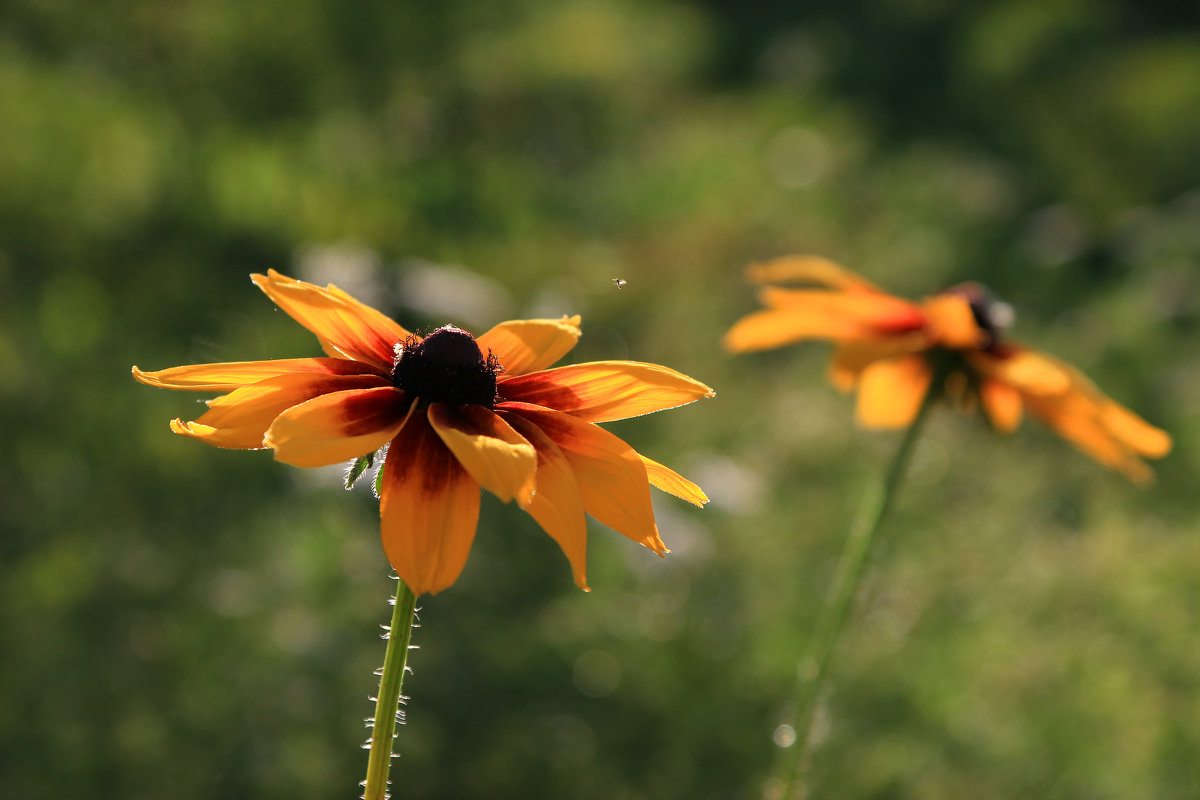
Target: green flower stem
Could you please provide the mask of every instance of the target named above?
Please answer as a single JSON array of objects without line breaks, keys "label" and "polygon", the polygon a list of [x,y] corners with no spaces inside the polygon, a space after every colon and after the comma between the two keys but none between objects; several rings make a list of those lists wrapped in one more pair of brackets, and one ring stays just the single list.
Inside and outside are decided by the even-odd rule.
[{"label": "green flower stem", "polygon": [[398,580],[398,585],[380,682],[374,718],[363,800],[383,800],[387,797],[388,778],[401,689],[409,647],[417,598],[402,580]]},{"label": "green flower stem", "polygon": [[804,785],[796,779],[806,768],[819,699],[823,691],[832,652],[839,638],[862,578],[873,541],[891,506],[928,411],[940,396],[946,373],[944,368],[937,368],[918,412],[909,426],[882,480],[870,486],[843,547],[829,599],[822,608],[813,635],[799,664],[790,706],[795,738],[792,747],[781,746],[764,793],[764,800],[804,797]]}]

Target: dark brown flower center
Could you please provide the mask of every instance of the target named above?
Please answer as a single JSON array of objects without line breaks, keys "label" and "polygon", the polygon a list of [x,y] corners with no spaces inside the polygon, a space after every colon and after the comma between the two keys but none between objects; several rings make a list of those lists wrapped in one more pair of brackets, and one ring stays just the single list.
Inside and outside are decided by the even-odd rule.
[{"label": "dark brown flower center", "polygon": [[438,329],[419,341],[414,337],[401,346],[393,369],[392,382],[410,396],[420,398],[424,403],[439,402],[493,406],[496,399],[498,361],[492,354],[484,358],[474,336],[450,324]]}]

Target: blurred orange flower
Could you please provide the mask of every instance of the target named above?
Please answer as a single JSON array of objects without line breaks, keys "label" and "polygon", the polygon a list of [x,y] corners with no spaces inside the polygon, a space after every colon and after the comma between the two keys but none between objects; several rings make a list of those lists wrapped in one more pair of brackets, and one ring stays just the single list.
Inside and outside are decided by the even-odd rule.
[{"label": "blurred orange flower", "polygon": [[505,501],[515,499],[560,546],[570,562],[576,583],[585,590],[586,514],[661,555],[667,552],[655,523],[649,492],[650,484],[699,506],[708,500],[699,487],[668,468],[641,455],[621,439],[593,424],[673,408],[714,394],[710,388],[665,366],[625,361],[596,362],[548,369],[572,348],[580,335],[579,316],[503,322],[477,338],[451,325],[420,337],[332,285],[324,288],[273,272],[251,278],[279,307],[316,335],[328,357],[189,365],[149,373],[133,367],[133,376],[143,383],[172,389],[223,392],[195,422],[171,421],[172,431],[219,447],[245,449],[272,448],[277,460],[307,468],[346,462],[388,446],[379,492],[383,546],[393,568],[416,595],[437,592],[453,584],[465,565],[477,526],[481,486]]},{"label": "blurred orange flower", "polygon": [[930,388],[936,358],[950,359],[946,383],[937,389],[966,409],[978,401],[994,428],[1007,433],[1017,428],[1025,408],[1089,456],[1142,484],[1153,477],[1142,457],[1161,458],[1171,449],[1171,438],[1110,399],[1077,370],[1053,358],[1004,339],[1002,333],[1011,321],[1012,311],[978,284],[964,284],[916,303],[889,295],[864,279],[821,257],[793,256],[754,265],[748,269],[748,279],[761,285],[796,281],[819,285],[822,289],[793,289],[767,285],[759,291],[764,308],[739,320],[724,337],[725,348],[737,352],[771,348],[806,339],[828,339],[838,343],[830,370],[831,381],[842,390],[858,389],[856,416],[862,426],[897,429],[910,425]]}]

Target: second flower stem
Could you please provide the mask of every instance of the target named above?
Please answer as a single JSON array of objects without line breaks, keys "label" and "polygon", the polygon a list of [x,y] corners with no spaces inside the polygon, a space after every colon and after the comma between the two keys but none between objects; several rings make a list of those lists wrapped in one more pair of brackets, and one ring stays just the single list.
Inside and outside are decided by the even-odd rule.
[{"label": "second flower stem", "polygon": [[363,800],[384,800],[387,796],[388,778],[401,689],[405,671],[417,598],[402,580],[398,580],[397,592],[388,637],[373,723]]},{"label": "second flower stem", "polygon": [[764,793],[764,800],[794,799],[803,797],[804,791],[798,780],[809,754],[818,703],[825,685],[830,658],[856,595],[874,539],[888,513],[929,409],[941,395],[944,371],[937,369],[916,416],[909,425],[882,480],[870,486],[843,547],[828,600],[822,607],[812,636],[797,669],[796,683],[790,706],[795,739],[790,748],[779,751],[771,778]]}]

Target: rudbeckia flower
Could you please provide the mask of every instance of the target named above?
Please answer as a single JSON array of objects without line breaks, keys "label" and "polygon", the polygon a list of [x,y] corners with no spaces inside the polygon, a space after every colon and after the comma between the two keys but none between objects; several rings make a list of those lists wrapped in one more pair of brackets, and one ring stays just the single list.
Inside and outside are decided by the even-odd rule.
[{"label": "rudbeckia flower", "polygon": [[[843,391],[857,390],[856,419],[865,427],[902,428],[911,424],[931,386],[937,363],[943,365],[945,384],[934,388],[967,409],[978,403],[993,426],[1004,433],[1016,430],[1025,409],[1091,457],[1142,484],[1150,480],[1153,473],[1141,459],[1163,457],[1171,448],[1171,437],[1107,397],[1081,373],[1065,363],[1003,338],[1013,312],[979,284],[964,284],[918,302],[890,296],[866,280],[821,257],[787,257],[751,266],[746,273],[751,282],[765,284],[759,295],[765,308],[741,319],[725,334],[725,348],[737,352],[771,348],[806,339],[826,339],[837,343],[829,373],[831,381]],[[773,284],[795,281],[812,284],[822,288],[784,288]]]},{"label": "rudbeckia flower", "polygon": [[189,365],[148,373],[133,367],[136,380],[165,388],[225,393],[208,402],[209,410],[194,421],[172,420],[172,431],[221,448],[272,449],[277,460],[304,468],[338,464],[388,447],[379,488],[383,547],[392,566],[414,594],[435,593],[451,585],[464,567],[477,527],[481,487],[524,508],[565,553],[577,584],[585,590],[586,514],[661,555],[666,553],[651,510],[650,484],[699,506],[708,500],[700,488],[674,471],[636,452],[628,443],[594,424],[676,407],[715,394],[709,387],[664,366],[626,361],[608,361],[549,368],[573,348],[580,335],[579,316],[503,322],[477,338],[450,324],[421,337],[331,285],[324,288],[271,271],[251,278],[276,305],[316,335],[327,357]]}]

